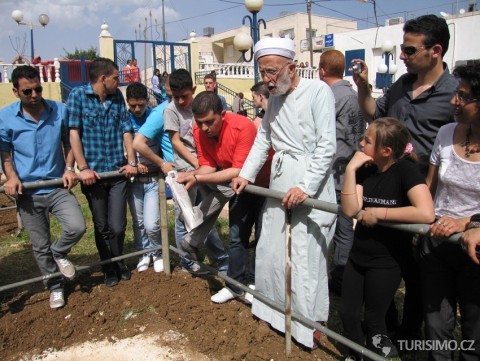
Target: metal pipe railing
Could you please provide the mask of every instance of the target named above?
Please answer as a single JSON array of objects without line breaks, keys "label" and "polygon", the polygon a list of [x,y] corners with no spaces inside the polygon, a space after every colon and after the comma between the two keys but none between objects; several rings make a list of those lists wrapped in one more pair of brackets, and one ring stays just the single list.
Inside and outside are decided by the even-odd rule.
[{"label": "metal pipe railing", "polygon": [[[415,224],[393,223],[380,221],[378,224],[384,226],[411,233],[424,235],[429,233],[430,228],[428,224]],[[343,214],[341,206],[339,204],[308,198],[299,206],[310,207],[319,210],[325,211],[330,213]],[[282,200],[285,194],[282,192],[252,185],[248,185],[244,188],[246,192],[266,197]],[[63,186],[63,182],[61,178],[56,179],[22,183],[23,189],[31,189],[55,186]],[[102,179],[116,178],[124,175],[116,171],[100,173],[99,174]],[[449,242],[458,243],[462,233],[457,233],[444,240]],[[4,187],[0,185],[0,192],[4,192]],[[149,175],[153,174],[157,176],[157,172],[148,172]],[[163,177],[163,173],[159,178],[159,180]]]},{"label": "metal pipe railing", "polygon": [[[168,238],[167,213],[165,187],[165,182],[162,174],[159,175],[159,195],[161,224],[162,246],[140,251],[94,263],[88,266],[77,266],[76,270],[80,272],[95,267],[157,250],[162,249],[164,260],[165,272],[170,275],[170,266],[169,249],[183,256],[187,254],[170,245],[169,247]],[[387,360],[362,346],[327,328],[316,322],[310,320],[299,314],[292,312],[291,317],[307,326],[314,328],[352,349],[375,361],[383,361]],[[272,301],[255,291],[227,276],[219,273],[213,268],[207,265],[201,264],[212,273],[217,275],[235,286],[252,295],[279,312],[285,312],[285,307]],[[303,206],[338,214],[342,214],[342,208],[337,204],[308,198],[300,205]],[[429,225],[425,224],[403,224],[397,223],[379,222],[380,225],[389,227],[403,231],[425,235],[429,232]],[[246,185],[245,191],[256,195],[283,200],[285,193],[252,185]],[[63,186],[62,178],[42,181],[23,183],[22,185],[24,189],[31,189],[54,186]],[[0,287],[0,292],[21,286],[41,281],[56,276],[61,276],[61,273],[56,273],[18,282]],[[102,179],[116,178],[124,175],[116,171],[99,174]],[[461,233],[458,233],[445,240],[457,243],[461,237]],[[4,192],[4,187],[0,187],[0,192]],[[156,174],[156,172],[151,172],[148,174]]]}]

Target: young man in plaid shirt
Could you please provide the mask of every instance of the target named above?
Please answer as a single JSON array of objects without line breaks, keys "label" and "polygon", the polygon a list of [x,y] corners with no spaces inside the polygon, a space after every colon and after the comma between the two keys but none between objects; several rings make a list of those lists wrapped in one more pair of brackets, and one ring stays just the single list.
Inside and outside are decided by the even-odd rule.
[{"label": "young man in plaid shirt", "polygon": [[[125,102],[122,93],[118,90],[119,80],[118,66],[110,59],[98,58],[91,63],[89,71],[90,83],[72,90],[67,103],[71,145],[80,174],[82,182],[81,188],[87,199],[93,216],[96,244],[101,261],[122,255],[126,226],[127,178],[134,176],[137,172],[137,164],[133,144],[132,127],[127,115]],[[105,284],[110,287],[118,284],[119,279],[128,280],[131,276],[129,269],[121,261],[101,266],[105,274]],[[98,172],[125,171],[125,178],[101,179]],[[128,162],[124,155],[124,144],[126,149]]]}]

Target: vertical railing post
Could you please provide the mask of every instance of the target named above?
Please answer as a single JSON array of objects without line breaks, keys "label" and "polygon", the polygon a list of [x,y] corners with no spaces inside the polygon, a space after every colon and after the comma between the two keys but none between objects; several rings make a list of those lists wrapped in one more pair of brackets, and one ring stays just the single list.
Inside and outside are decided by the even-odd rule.
[{"label": "vertical railing post", "polygon": [[164,267],[164,271],[167,275],[171,275],[171,269],[169,249],[168,228],[168,221],[167,217],[168,215],[167,210],[166,189],[166,185],[164,177],[161,171],[159,172],[158,181],[159,204],[160,208],[160,228],[161,232],[162,252]]}]

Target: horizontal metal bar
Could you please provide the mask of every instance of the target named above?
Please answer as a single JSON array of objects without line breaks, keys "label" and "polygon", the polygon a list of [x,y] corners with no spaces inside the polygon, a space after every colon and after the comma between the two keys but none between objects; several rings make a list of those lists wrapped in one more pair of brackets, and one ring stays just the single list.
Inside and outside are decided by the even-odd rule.
[{"label": "horizontal metal bar", "polygon": [[[77,272],[82,272],[100,266],[122,260],[137,256],[154,251],[162,250],[162,246],[157,246],[145,250],[133,252],[128,254],[116,257],[101,261],[95,262],[90,265],[86,266],[76,266],[75,268]],[[63,276],[59,271],[54,273],[50,274],[33,278],[2,286],[0,286],[0,292],[15,288],[49,279],[53,277]]]},{"label": "horizontal metal bar", "polygon": [[15,210],[18,208],[15,206],[8,206],[10,207],[6,207],[0,208],[0,211]]},{"label": "horizontal metal bar", "polygon": [[[425,235],[429,233],[431,227],[427,224],[411,224],[383,222],[382,221],[377,224],[384,226],[406,232]],[[303,206],[313,208],[315,209],[337,214],[343,214],[342,208],[339,204],[308,198],[300,205]],[[252,185],[246,185],[245,191],[256,195],[278,199],[278,200],[282,200],[286,193]],[[455,243],[458,243],[462,233],[456,233],[449,238],[444,240]],[[355,218],[356,218],[364,211],[361,211]]]},{"label": "horizontal metal bar", "polygon": [[[412,224],[381,222],[379,222],[380,225],[415,234],[427,235],[430,230],[429,224]],[[339,214],[343,214],[341,206],[337,204],[309,198],[308,198],[299,206],[309,207],[331,213]],[[252,185],[248,185],[244,188],[246,192],[266,197],[282,200],[286,193],[270,189]],[[63,181],[60,177],[56,179],[22,183],[23,189],[33,189],[45,187],[59,186],[63,186]],[[98,174],[103,179],[115,178],[124,176],[123,174],[116,171],[100,173]],[[463,233],[455,233],[447,239],[443,239],[443,241],[458,243],[462,234]],[[157,174],[163,177],[163,173],[155,170],[148,173],[148,175],[153,174]],[[4,187],[0,186],[0,192],[4,192]]]},{"label": "horizontal metal bar", "polygon": [[[61,186],[63,187],[63,178],[54,178],[56,179],[45,180],[41,180],[33,182],[26,182],[22,183],[23,189],[28,190],[50,187]],[[125,172],[112,171],[106,172],[98,173],[101,179],[108,179],[125,177]],[[143,174],[140,176],[157,175],[159,173],[156,169],[145,174]],[[4,186],[0,186],[0,193],[5,192]],[[81,183],[81,174],[78,174],[79,180]]]}]

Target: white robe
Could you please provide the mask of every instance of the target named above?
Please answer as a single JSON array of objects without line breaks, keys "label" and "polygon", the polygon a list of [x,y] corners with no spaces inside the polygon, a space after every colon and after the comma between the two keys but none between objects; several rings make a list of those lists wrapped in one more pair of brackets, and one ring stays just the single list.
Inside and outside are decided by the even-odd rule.
[{"label": "white robe", "polygon": [[[273,146],[275,154],[272,164],[270,186],[272,190],[286,192],[291,188],[297,186],[313,198],[335,203],[336,201],[331,166],[336,147],[335,118],[335,103],[333,94],[326,84],[318,80],[302,79],[296,89],[287,96],[270,96],[268,107],[254,144],[240,173],[241,177],[253,182],[258,172],[266,160],[269,148]],[[326,321],[328,317],[329,303],[327,269],[328,247],[333,235],[336,215],[306,207],[298,206],[292,211],[292,310],[313,321]],[[268,298],[282,305],[285,305],[285,209],[279,200],[267,198],[263,219],[261,234],[256,251],[256,269],[255,282],[256,290]],[[255,298],[252,307],[252,313],[281,332],[285,331],[284,314],[276,311]],[[299,342],[308,347],[313,347],[313,330],[295,321],[292,324],[292,336]]]}]

